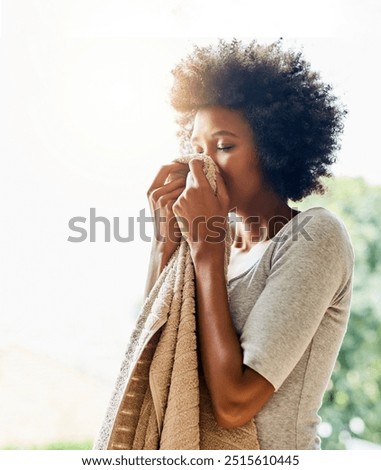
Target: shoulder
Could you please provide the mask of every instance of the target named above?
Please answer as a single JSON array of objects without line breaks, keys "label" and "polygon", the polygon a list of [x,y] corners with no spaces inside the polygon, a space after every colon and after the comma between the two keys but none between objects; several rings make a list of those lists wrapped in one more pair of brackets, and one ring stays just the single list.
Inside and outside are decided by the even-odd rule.
[{"label": "shoulder", "polygon": [[322,206],[313,207],[301,212],[294,217],[278,232],[273,257],[274,262],[291,257],[294,262],[299,258],[306,264],[312,263],[317,265],[324,263],[333,266],[344,266],[346,271],[349,272],[353,269],[355,255],[354,250],[350,236],[344,221],[336,214],[332,211]]},{"label": "shoulder", "polygon": [[302,218],[306,218],[310,221],[309,224],[311,228],[317,230],[326,236],[331,237],[341,237],[345,238],[349,236],[347,229],[344,222],[337,214],[330,210],[324,207],[316,206],[301,212]]},{"label": "shoulder", "polygon": [[332,211],[326,208],[320,206],[316,206],[303,211],[298,214],[284,227],[284,231],[279,238],[280,245],[287,241],[292,242],[299,241],[299,245],[303,245],[308,242],[315,242],[309,244],[316,246],[324,245],[327,249],[331,247],[342,248],[352,251],[354,257],[354,252],[350,236],[344,221],[336,214]]}]

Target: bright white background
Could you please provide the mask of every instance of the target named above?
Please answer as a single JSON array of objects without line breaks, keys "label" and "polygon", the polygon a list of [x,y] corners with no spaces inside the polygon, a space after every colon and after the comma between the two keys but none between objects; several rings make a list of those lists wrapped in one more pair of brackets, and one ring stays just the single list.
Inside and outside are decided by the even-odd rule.
[{"label": "bright white background", "polygon": [[[378,67],[380,40],[376,32],[380,18],[380,1],[291,1],[221,0],[217,1],[91,0],[10,0],[1,3],[0,74],[1,85],[0,186],[1,207],[0,258],[0,403],[8,402],[0,413],[0,420],[11,426],[25,392],[32,404],[31,390],[41,406],[35,413],[42,415],[50,400],[48,394],[41,399],[42,388],[52,392],[84,399],[77,391],[78,381],[89,379],[83,393],[93,396],[80,404],[94,419],[86,430],[88,436],[102,417],[118,371],[134,319],[141,305],[147,272],[150,244],[140,240],[136,219],[142,208],[149,214],[146,192],[160,165],[178,156],[173,117],[168,101],[172,67],[192,49],[192,44],[204,45],[216,42],[218,37],[270,42],[282,36],[286,46],[302,48],[313,69],[319,70],[323,79],[331,83],[349,109],[343,144],[334,172],[338,175],[363,176],[372,184],[381,184],[381,173],[376,166],[379,160],[379,112],[381,104]],[[68,220],[76,216],[90,217],[90,207],[109,220],[119,216],[122,236],[128,234],[128,216],[135,221],[135,240],[127,243],[104,242],[104,228],[99,224],[96,242],[69,243]],[[76,436],[73,421],[58,419],[48,425],[42,419],[21,436],[19,430],[0,435],[0,445],[13,435],[13,440],[51,439],[63,436],[56,428],[68,426],[67,435]],[[64,372],[53,380],[50,367],[56,371],[59,364]],[[69,376],[76,374],[76,385],[71,388]],[[38,367],[39,360],[50,361],[49,366]],[[147,224],[147,234],[152,236],[152,226]],[[33,413],[27,405],[22,413]]]}]

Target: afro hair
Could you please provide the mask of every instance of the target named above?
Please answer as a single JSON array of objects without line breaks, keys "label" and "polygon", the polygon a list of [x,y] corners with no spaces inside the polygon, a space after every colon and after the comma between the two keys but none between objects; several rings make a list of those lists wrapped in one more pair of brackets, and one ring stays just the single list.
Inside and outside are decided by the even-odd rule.
[{"label": "afro hair", "polygon": [[254,39],[246,46],[234,37],[230,43],[220,38],[215,48],[211,45],[204,47],[193,45],[193,51],[171,70],[174,79],[170,92],[170,104],[177,113],[176,121],[179,126],[177,134],[182,152],[192,152],[190,141],[194,118],[199,108],[214,105],[227,107],[242,112],[250,125],[255,137],[258,156],[265,181],[282,199],[300,200],[314,192],[324,195],[326,188],[319,178],[333,176],[329,168],[336,160],[336,154],[340,147],[339,138],[343,130],[343,122],[347,111],[332,92],[332,85],[323,83],[319,73],[310,69],[310,63],[305,60],[301,51],[281,50],[281,39],[268,45],[261,45]]}]

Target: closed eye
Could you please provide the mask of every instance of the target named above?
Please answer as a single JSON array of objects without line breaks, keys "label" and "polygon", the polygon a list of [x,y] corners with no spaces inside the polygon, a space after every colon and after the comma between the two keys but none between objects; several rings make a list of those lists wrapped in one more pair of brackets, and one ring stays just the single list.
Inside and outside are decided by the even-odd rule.
[{"label": "closed eye", "polygon": [[[217,147],[217,150],[224,152],[228,152],[230,150],[234,148],[234,146],[228,146],[224,147]],[[202,151],[196,151],[196,153],[201,154],[205,153]]]},{"label": "closed eye", "polygon": [[231,149],[235,147],[233,146],[229,146],[227,147],[217,147],[217,149],[223,151],[223,152],[227,152]]}]

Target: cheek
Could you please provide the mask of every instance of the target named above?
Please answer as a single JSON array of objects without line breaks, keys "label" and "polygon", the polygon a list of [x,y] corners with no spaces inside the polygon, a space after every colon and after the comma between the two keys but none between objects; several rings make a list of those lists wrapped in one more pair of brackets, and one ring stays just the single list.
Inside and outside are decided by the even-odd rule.
[{"label": "cheek", "polygon": [[229,162],[224,169],[230,179],[245,181],[245,180],[254,178],[256,179],[259,174],[258,170],[253,162],[248,159],[240,159],[238,158],[233,161]]},{"label": "cheek", "polygon": [[255,192],[260,188],[262,183],[261,175],[257,168],[254,166],[253,162],[246,162],[239,165],[236,165],[226,168],[224,175],[221,169],[221,173],[226,183],[227,188],[229,188],[235,191],[248,194],[249,193]]}]

